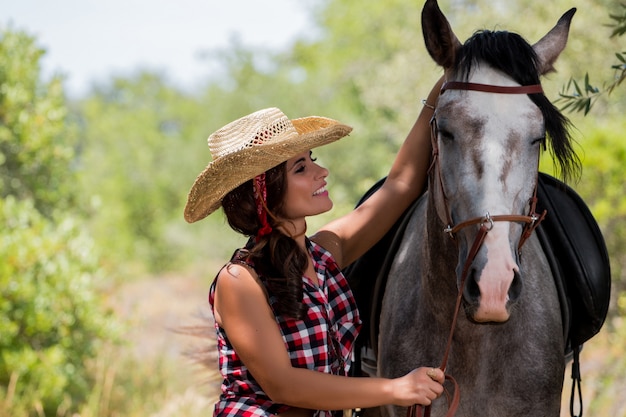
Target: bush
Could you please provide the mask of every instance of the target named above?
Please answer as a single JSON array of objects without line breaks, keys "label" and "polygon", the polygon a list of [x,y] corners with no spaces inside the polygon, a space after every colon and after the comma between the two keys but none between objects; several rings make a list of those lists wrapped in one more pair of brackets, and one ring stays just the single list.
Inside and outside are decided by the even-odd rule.
[{"label": "bush", "polygon": [[71,165],[75,158],[75,132],[67,126],[67,112],[61,78],[57,77],[45,83],[40,80],[40,60],[45,51],[36,45],[34,38],[22,32],[0,29],[0,199],[12,195],[20,199],[32,199],[38,211],[50,218],[54,212],[76,207],[76,198],[74,188],[75,177]]},{"label": "bush", "polygon": [[99,342],[108,339],[114,339],[117,329],[111,314],[103,309],[96,290],[98,267],[91,240],[81,231],[77,222],[71,217],[60,218],[53,222],[42,216],[28,200],[19,202],[12,196],[0,201],[0,224],[5,225],[0,240],[0,399],[4,398],[4,409],[14,417],[21,415],[58,415],[61,409],[75,407],[86,398],[91,389],[90,377],[86,369],[86,361],[96,355]]}]

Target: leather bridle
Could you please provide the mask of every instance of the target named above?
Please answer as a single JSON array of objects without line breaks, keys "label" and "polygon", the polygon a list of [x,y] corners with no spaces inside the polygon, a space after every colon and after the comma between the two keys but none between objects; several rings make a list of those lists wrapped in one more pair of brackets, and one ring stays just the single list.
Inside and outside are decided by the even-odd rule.
[{"label": "leather bridle", "polygon": [[[519,251],[525,242],[545,216],[545,212],[540,215],[535,212],[537,199],[536,195],[537,185],[537,179],[535,183],[533,195],[529,202],[529,215],[523,215],[508,214],[498,215],[492,215],[487,212],[484,216],[471,219],[461,222],[456,225],[452,221],[447,199],[441,178],[441,171],[438,161],[439,151],[437,142],[438,130],[435,112],[430,122],[431,127],[432,161],[429,171],[430,175],[436,175],[439,186],[439,191],[442,197],[447,224],[444,230],[453,240],[457,232],[466,227],[477,224],[481,225],[489,225],[487,232],[492,228],[493,222],[502,221],[526,223],[518,245]],[[443,84],[440,95],[449,90],[468,90],[485,92],[489,93],[512,94],[520,94],[543,93],[542,88],[540,84],[525,86],[498,86],[465,82],[451,81]]]},{"label": "leather bridle", "polygon": [[[455,240],[455,234],[463,228],[473,225],[479,225],[479,229],[463,266],[453,319],[443,359],[439,368],[444,372],[446,379],[454,384],[454,392],[452,398],[447,390],[445,391],[448,401],[448,410],[446,417],[453,417],[459,405],[460,395],[458,384],[452,376],[445,374],[446,367],[462,299],[463,290],[469,270],[487,234],[493,227],[493,223],[497,221],[504,221],[525,223],[518,245],[518,255],[522,246],[545,217],[546,211],[540,214],[536,213],[537,193],[537,178],[535,182],[534,192],[529,202],[529,215],[508,214],[494,215],[487,213],[482,217],[473,218],[454,225],[441,179],[441,172],[438,160],[439,152],[437,141],[438,132],[435,109],[431,122],[432,161],[429,171],[429,175],[436,175],[447,219],[447,226],[442,230]],[[440,94],[448,90],[466,90],[502,94],[542,94],[543,90],[540,84],[524,86],[501,86],[455,81],[443,83]],[[430,406],[423,406],[413,405],[407,409],[407,417],[430,417]]]}]

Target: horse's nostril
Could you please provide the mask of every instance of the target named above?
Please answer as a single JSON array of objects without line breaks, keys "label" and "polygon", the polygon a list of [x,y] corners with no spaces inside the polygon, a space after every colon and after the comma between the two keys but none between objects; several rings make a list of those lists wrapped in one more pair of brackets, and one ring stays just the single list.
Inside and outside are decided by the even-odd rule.
[{"label": "horse's nostril", "polygon": [[464,290],[466,299],[469,301],[476,301],[480,298],[481,292],[480,294],[480,289],[476,280],[476,270],[472,269],[466,280],[466,284]]},{"label": "horse's nostril", "polygon": [[522,290],[522,282],[521,277],[519,271],[514,270],[514,277],[508,292],[509,300],[510,302],[514,302],[520,297]]}]

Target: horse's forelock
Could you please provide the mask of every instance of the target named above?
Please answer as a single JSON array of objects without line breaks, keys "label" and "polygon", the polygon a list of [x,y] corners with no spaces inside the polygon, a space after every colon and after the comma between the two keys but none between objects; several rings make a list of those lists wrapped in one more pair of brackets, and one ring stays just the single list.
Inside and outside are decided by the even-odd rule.
[{"label": "horse's forelock", "polygon": [[[534,49],[523,37],[518,34],[506,31],[481,30],[474,33],[463,45],[457,56],[454,72],[460,76],[462,80],[467,81],[473,68],[479,63],[483,63],[506,74],[520,85],[529,85],[540,84],[540,77],[538,69],[539,61]],[[565,180],[571,177],[577,177],[580,172],[580,161],[573,148],[569,129],[571,125],[569,121],[548,99],[544,94],[529,94],[529,98],[540,108],[544,118],[547,137],[552,155],[556,160],[561,178]]]},{"label": "horse's forelock", "polygon": [[457,55],[456,70],[466,81],[469,76],[473,66],[478,63],[484,63],[497,70],[509,76],[520,85],[530,85],[539,83],[538,58],[532,46],[518,34],[506,31],[499,31],[479,30],[466,41]]}]

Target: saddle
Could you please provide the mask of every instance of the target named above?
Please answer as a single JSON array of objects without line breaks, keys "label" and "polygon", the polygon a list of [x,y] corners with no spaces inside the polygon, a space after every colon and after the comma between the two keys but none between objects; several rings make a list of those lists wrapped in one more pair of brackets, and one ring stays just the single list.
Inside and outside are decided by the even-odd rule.
[{"label": "saddle", "polygon": [[[611,278],[608,252],[601,232],[591,212],[580,196],[566,184],[545,173],[539,173],[537,193],[537,213],[547,209],[547,216],[535,230],[550,265],[560,299],[564,338],[566,342],[565,357],[573,356],[572,378],[581,381],[578,369],[578,354],[583,344],[600,331],[607,315],[610,299]],[[353,291],[363,322],[363,330],[356,344],[355,376],[375,369],[378,338],[379,316],[388,273],[401,241],[408,219],[425,195],[421,195],[403,214],[385,236],[362,257],[348,266],[343,271]],[[384,183],[385,178],[381,178],[358,202],[357,207]]]},{"label": "saddle", "polygon": [[610,301],[611,277],[609,257],[602,234],[592,214],[580,196],[566,184],[546,174],[540,174],[537,193],[537,211],[548,210],[546,218],[536,230],[559,289],[564,320],[564,333],[569,349],[580,346],[599,332],[607,315]]}]

